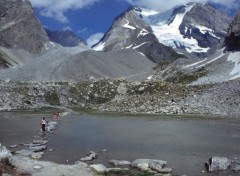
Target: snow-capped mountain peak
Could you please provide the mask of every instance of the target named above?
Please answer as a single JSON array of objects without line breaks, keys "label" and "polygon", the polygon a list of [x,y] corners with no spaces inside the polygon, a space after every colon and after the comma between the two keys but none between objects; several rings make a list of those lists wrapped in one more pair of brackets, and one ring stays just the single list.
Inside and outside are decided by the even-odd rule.
[{"label": "snow-capped mountain peak", "polygon": [[133,7],[118,17],[117,17],[112,26],[101,41],[97,45],[93,47],[94,50],[103,51],[107,51],[125,49],[132,49],[136,50],[145,55],[151,60],[158,63],[164,60],[174,60],[179,57],[177,53],[176,54],[174,50],[159,43],[156,37],[153,33],[152,29],[149,24],[146,23],[143,18],[149,16],[155,15],[159,13],[156,11],[149,10],[136,7]]},{"label": "snow-capped mountain peak", "polygon": [[145,11],[150,12],[152,10],[140,10],[140,14],[143,18],[151,27],[159,42],[167,46],[174,48],[183,49],[198,56],[202,56],[204,57],[215,52],[215,51],[221,47],[224,36],[225,38],[227,28],[231,21],[231,17],[230,17],[216,9],[214,9],[211,5],[207,4],[195,3],[189,3],[189,4],[178,6],[164,12],[145,13]]}]

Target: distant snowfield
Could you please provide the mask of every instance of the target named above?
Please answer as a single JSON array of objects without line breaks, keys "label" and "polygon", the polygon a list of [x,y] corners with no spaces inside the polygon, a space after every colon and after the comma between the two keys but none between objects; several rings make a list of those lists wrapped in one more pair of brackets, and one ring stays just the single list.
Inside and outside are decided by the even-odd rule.
[{"label": "distant snowfield", "polygon": [[233,69],[230,74],[232,76],[231,79],[232,80],[238,78],[240,78],[240,52],[234,52],[236,53],[231,53],[228,58],[228,61],[234,62],[235,64]]},{"label": "distant snowfield", "polygon": [[198,61],[194,63],[184,66],[183,65],[183,69],[185,69],[189,71],[195,71],[198,69],[203,68],[207,70],[208,74],[205,76],[200,78],[191,84],[204,84],[222,82],[232,80],[239,78],[240,78],[240,52],[228,52],[224,53],[224,48],[222,48],[214,57],[203,59],[205,60]]}]

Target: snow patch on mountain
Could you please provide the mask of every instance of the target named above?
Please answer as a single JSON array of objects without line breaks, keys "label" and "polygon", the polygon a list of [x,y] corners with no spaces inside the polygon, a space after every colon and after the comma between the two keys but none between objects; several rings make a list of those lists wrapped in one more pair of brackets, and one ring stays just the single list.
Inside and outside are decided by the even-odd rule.
[{"label": "snow patch on mountain", "polygon": [[204,34],[208,33],[214,37],[218,39],[221,39],[215,35],[213,30],[204,26],[196,25],[194,26],[197,27],[199,29],[202,34]]},{"label": "snow patch on mountain", "polygon": [[139,33],[137,37],[144,36],[150,33],[145,29],[142,29]]},{"label": "snow patch on mountain", "polygon": [[123,25],[124,28],[128,28],[132,30],[136,30],[137,29],[133,26],[129,25],[129,22],[126,18],[127,23]]},{"label": "snow patch on mountain", "polygon": [[196,68],[200,68],[206,66],[206,65],[211,63],[217,60],[225,55],[223,52],[221,55],[213,59],[212,59],[205,63],[196,67]]},{"label": "snow patch on mountain", "polygon": [[145,42],[141,43],[141,44],[134,47],[132,48],[135,49],[136,49],[150,42]]},{"label": "snow patch on mountain", "polygon": [[228,58],[228,61],[234,62],[235,64],[233,69],[230,74],[231,75],[232,75],[231,79],[229,80],[232,80],[240,77],[240,52],[234,52],[236,53],[231,53]]},{"label": "snow patch on mountain", "polygon": [[92,49],[96,51],[103,51],[105,44],[105,42],[101,43],[103,42],[100,43],[94,47]]}]

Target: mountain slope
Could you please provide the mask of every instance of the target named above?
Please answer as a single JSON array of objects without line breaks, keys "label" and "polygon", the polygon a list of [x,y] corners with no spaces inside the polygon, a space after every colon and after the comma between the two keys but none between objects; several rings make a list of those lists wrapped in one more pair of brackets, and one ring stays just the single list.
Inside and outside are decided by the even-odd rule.
[{"label": "mountain slope", "polygon": [[223,41],[226,34],[227,29],[232,19],[231,17],[230,17],[208,4],[190,3],[190,4],[179,6],[164,12],[146,16],[143,14],[144,19],[152,28],[154,33],[157,37],[160,43],[162,43],[167,46],[170,46],[174,48],[183,49],[200,57],[204,57],[208,56],[212,54],[221,47]]},{"label": "mountain slope", "polygon": [[47,28],[45,28],[45,30],[48,36],[51,41],[59,44],[65,47],[72,47],[80,45],[86,45],[85,41],[79,37],[71,31],[69,30],[61,31],[57,31],[51,30]]},{"label": "mountain slope", "polygon": [[127,79],[136,80],[140,79],[141,80],[147,78],[155,65],[154,63],[150,61],[144,56],[137,52],[133,50],[122,50],[106,52],[97,52],[92,50],[84,51],[79,54],[79,49],[71,47],[72,48],[62,48],[53,50],[38,58],[22,66],[10,69],[0,71],[0,79],[4,80],[23,81],[62,81],[75,82],[89,80],[91,76],[97,78],[101,78],[105,77],[114,78],[126,77]]},{"label": "mountain slope", "polygon": [[49,41],[49,40],[41,24],[35,15],[29,0],[2,0],[0,3],[0,46],[8,48],[21,49],[25,50],[31,53],[39,53],[44,48],[44,44]]},{"label": "mountain slope", "polygon": [[228,30],[228,33],[226,39],[225,37],[224,46],[226,47],[226,51],[240,51],[240,11],[233,21],[230,26]]},{"label": "mountain slope", "polygon": [[108,51],[126,49],[132,48],[146,55],[151,61],[158,63],[165,60],[169,60],[171,61],[183,56],[178,55],[174,50],[159,43],[157,39],[153,33],[151,27],[146,23],[144,21],[139,13],[142,10],[138,8],[131,8],[118,17],[114,22],[112,26],[102,39],[97,45],[93,47],[93,49],[103,51]]}]

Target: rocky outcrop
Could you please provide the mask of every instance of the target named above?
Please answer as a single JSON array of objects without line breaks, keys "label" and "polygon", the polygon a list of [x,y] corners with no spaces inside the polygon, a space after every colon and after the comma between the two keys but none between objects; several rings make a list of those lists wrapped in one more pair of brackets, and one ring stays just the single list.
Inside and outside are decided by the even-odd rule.
[{"label": "rocky outcrop", "polygon": [[240,103],[239,98],[239,81],[235,81],[219,84],[191,86],[170,83],[158,81],[129,82],[122,80],[105,80],[93,80],[93,82],[73,83],[62,82],[56,83],[28,83],[20,82],[16,83],[10,82],[1,82],[0,85],[1,90],[0,95],[0,110],[2,111],[24,109],[37,109],[47,107],[63,107],[76,108],[86,110],[95,110],[105,112],[118,112],[141,113],[168,114],[213,114],[223,116],[239,117],[239,109],[238,107]]},{"label": "rocky outcrop", "polygon": [[0,46],[8,48],[21,49],[25,50],[32,53],[39,53],[44,47],[45,43],[49,41],[47,35],[38,19],[35,15],[29,0],[5,0],[0,2]]},{"label": "rocky outcrop", "polygon": [[59,44],[65,47],[72,47],[80,45],[86,45],[85,41],[81,38],[75,34],[71,31],[69,30],[61,31],[51,30],[47,28],[45,28],[45,30],[48,36],[51,41]]},{"label": "rocky outcrop", "polygon": [[228,28],[228,33],[226,37],[224,43],[225,48],[226,46],[226,51],[240,51],[240,11],[238,14],[230,25],[229,30]]},{"label": "rocky outcrop", "polygon": [[164,60],[169,60],[171,61],[183,56],[178,54],[174,50],[159,43],[151,28],[143,19],[139,12],[142,9],[136,8],[131,8],[116,18],[112,26],[102,39],[97,45],[93,47],[96,50],[108,51],[125,49],[130,48],[134,49],[142,53],[148,57],[151,61],[158,63]]}]

